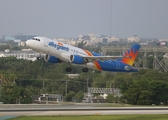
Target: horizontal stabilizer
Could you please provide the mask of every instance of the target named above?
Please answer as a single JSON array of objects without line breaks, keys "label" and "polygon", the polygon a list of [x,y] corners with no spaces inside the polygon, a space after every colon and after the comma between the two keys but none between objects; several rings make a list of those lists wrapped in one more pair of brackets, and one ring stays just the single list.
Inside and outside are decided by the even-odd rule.
[{"label": "horizontal stabilizer", "polygon": [[125,69],[128,70],[139,70],[137,68],[130,66],[125,66]]}]

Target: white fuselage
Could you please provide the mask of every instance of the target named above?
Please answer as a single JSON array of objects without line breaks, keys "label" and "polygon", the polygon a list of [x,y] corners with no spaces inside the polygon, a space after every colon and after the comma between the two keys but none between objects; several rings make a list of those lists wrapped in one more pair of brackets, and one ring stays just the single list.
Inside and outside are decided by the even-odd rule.
[{"label": "white fuselage", "polygon": [[[26,42],[26,44],[36,51],[46,53],[44,54],[48,54],[54,56],[55,56],[62,60],[62,61],[69,62],[70,55],[88,56],[92,56],[92,55],[89,51],[85,50],[83,50],[83,49],[68,45],[69,44],[65,44],[61,42],[55,41],[57,40],[53,40],[43,37],[37,37],[41,39],[37,40],[31,40],[31,39]],[[95,69],[94,64],[90,62],[84,65],[90,67],[94,69]]]}]

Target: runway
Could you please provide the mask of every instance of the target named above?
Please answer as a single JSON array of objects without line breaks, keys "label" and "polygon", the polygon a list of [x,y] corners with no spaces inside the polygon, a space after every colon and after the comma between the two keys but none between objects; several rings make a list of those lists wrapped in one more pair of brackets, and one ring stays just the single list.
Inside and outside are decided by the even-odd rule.
[{"label": "runway", "polygon": [[123,114],[168,114],[168,107],[154,107],[156,106],[148,107],[95,107],[95,106],[90,104],[84,105],[75,105],[71,104],[73,105],[0,105],[0,119],[4,117],[8,117],[27,116],[37,116],[62,115],[106,115]]}]

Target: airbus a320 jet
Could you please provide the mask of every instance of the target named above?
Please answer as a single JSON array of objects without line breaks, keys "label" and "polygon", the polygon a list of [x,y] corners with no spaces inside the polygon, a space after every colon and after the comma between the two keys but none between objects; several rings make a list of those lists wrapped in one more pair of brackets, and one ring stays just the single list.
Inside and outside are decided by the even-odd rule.
[{"label": "airbus a320 jet", "polygon": [[138,72],[138,69],[132,66],[138,54],[140,47],[140,45],[136,44],[135,44],[127,51],[122,55],[124,56],[103,56],[94,52],[89,52],[91,51],[86,50],[76,47],[54,40],[44,37],[35,37],[26,41],[27,46],[35,50],[36,51],[41,52],[45,54],[44,59],[47,62],[54,63],[58,63],[67,62],[68,64],[66,70],[67,72],[71,72],[72,70],[73,69],[69,66],[72,64],[73,65],[78,65],[83,66],[82,71],[84,72],[88,72],[89,68],[95,69],[100,71],[119,72]]}]

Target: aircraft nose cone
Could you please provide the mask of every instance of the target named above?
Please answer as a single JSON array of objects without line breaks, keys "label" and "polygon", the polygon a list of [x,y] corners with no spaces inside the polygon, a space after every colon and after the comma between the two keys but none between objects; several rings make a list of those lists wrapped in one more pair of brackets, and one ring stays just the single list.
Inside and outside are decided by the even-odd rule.
[{"label": "aircraft nose cone", "polygon": [[26,46],[29,46],[30,42],[28,39],[26,42]]}]

